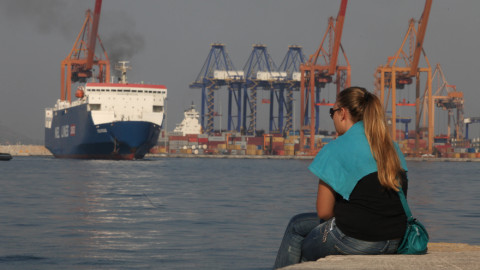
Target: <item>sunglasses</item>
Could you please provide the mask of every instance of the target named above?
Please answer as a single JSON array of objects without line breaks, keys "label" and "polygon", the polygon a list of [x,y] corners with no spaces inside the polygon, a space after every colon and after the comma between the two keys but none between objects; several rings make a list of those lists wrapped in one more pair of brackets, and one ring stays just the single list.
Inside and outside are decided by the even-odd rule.
[{"label": "sunglasses", "polygon": [[333,117],[336,111],[342,110],[340,109],[342,108],[338,108],[336,109],[330,108],[329,113],[332,120],[333,118]]}]

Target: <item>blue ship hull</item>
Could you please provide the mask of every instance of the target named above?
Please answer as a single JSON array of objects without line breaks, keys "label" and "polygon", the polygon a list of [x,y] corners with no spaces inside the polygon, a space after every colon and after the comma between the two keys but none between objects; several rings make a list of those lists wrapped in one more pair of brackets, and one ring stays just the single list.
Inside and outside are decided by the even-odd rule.
[{"label": "blue ship hull", "polygon": [[87,103],[82,105],[71,107],[67,109],[55,111],[52,120],[51,128],[45,128],[45,146],[55,157],[60,158],[99,159],[142,159],[157,142],[160,132],[160,126],[151,122],[141,121],[121,121],[95,125],[92,119],[91,114],[87,109]]}]

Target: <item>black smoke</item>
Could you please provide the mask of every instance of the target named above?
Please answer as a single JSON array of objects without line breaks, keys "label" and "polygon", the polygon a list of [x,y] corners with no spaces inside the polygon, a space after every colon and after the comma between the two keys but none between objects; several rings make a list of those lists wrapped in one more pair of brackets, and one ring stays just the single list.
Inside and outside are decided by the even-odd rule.
[{"label": "black smoke", "polygon": [[[95,0],[83,1],[51,0],[0,0],[0,13],[9,18],[13,24],[26,24],[40,33],[45,34],[59,34],[73,43],[82,27],[87,9],[93,10],[95,5]],[[99,34],[113,68],[118,61],[131,60],[139,52],[145,49],[145,37],[135,29],[135,22],[127,12],[115,11],[109,8],[108,4],[114,4],[114,2],[103,1],[102,6],[102,12],[100,17]],[[96,49],[96,55],[104,55],[101,51],[101,47],[97,42]],[[67,51],[71,48],[64,48]]]},{"label": "black smoke", "polygon": [[114,19],[110,15],[105,18],[104,22],[109,30],[107,35],[102,40],[110,60],[112,67],[119,61],[130,61],[138,53],[144,50],[145,46],[145,37],[135,29],[135,22],[128,18],[127,14],[117,14]]},{"label": "black smoke", "polygon": [[[74,22],[70,19],[74,10],[80,6],[74,2],[76,1],[54,0],[0,0],[0,8],[5,16],[10,19],[16,24],[21,23],[26,24],[43,34],[48,34],[54,32],[59,33],[65,36],[68,36],[74,28]],[[84,14],[85,9],[80,12]]]}]

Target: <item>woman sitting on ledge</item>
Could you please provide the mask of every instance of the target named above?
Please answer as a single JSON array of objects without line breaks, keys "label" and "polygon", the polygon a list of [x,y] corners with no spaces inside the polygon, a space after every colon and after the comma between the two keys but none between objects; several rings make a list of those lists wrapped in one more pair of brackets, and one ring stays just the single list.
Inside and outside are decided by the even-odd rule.
[{"label": "woman sitting on ledge", "polygon": [[330,114],[339,137],[322,148],[308,169],[319,178],[316,207],[318,212],[301,214],[294,216],[288,225],[277,255],[274,268],[278,268],[305,261],[313,261],[328,255],[352,254],[395,254],[406,229],[406,216],[397,192],[401,186],[406,195],[407,190],[406,163],[404,157],[392,139],[387,129],[384,112],[379,99],[362,87],[350,87],[339,93]]}]

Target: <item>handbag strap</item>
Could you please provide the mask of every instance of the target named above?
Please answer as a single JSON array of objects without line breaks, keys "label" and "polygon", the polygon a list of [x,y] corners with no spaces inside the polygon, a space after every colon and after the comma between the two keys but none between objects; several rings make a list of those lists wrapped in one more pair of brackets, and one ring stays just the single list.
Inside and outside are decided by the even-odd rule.
[{"label": "handbag strap", "polygon": [[408,219],[413,216],[411,212],[406,199],[403,191],[401,187],[400,186],[398,193],[400,199],[403,207]]}]

